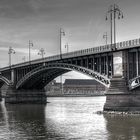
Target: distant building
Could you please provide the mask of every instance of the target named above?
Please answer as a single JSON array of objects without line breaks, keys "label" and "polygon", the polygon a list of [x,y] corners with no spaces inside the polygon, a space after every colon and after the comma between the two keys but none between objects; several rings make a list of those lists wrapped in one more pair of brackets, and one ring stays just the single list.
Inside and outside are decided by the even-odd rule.
[{"label": "distant building", "polygon": [[94,80],[88,79],[66,79],[63,85],[61,83],[57,83],[55,80],[50,83],[46,86],[46,91],[48,96],[91,96],[100,95],[104,95],[106,89],[105,86],[102,85],[98,82]]},{"label": "distant building", "polygon": [[90,79],[66,79],[64,84],[63,86],[63,90],[64,94],[69,95],[67,94],[72,95],[83,95],[88,96],[99,95],[103,95],[105,91],[105,86],[102,85],[98,82],[94,80]]}]

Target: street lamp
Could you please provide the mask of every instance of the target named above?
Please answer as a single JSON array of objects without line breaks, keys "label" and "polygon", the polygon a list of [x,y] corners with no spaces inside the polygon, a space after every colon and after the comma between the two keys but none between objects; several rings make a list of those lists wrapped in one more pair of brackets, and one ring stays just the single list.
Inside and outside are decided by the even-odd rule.
[{"label": "street lamp", "polygon": [[38,53],[39,56],[40,54],[43,60],[45,54],[45,50],[42,48],[41,48]]},{"label": "street lamp", "polygon": [[13,49],[11,48],[13,47],[9,47],[9,52],[8,50],[9,58],[9,65],[11,69],[11,55],[12,53],[15,54],[15,50]]},{"label": "street lamp", "polygon": [[[124,17],[123,14],[123,13],[120,9],[118,5],[114,4],[115,5],[110,5],[110,6],[106,14],[106,20],[108,20],[108,14],[110,17],[111,31],[111,48],[113,51],[113,43],[114,45],[115,50],[116,48],[116,18],[117,16],[119,20],[120,19]],[[113,40],[113,25],[114,27],[114,43]],[[113,24],[114,22],[114,26]]]},{"label": "street lamp", "polygon": [[33,43],[29,40],[29,64],[31,60],[31,47],[33,47]]},{"label": "street lamp", "polygon": [[[65,36],[65,33],[63,29],[61,27],[60,29],[60,58],[62,61],[62,36]],[[63,86],[62,79],[62,75],[60,76],[61,86],[61,94],[63,94]]]},{"label": "street lamp", "polygon": [[104,38],[107,46],[107,42],[108,36],[106,31],[103,35],[103,40]]},{"label": "street lamp", "polygon": [[66,50],[67,48],[67,54],[69,50],[68,46],[69,48],[68,42],[65,46]]},{"label": "street lamp", "polygon": [[61,49],[62,45],[62,36],[65,36],[65,33],[63,29],[61,27],[60,30],[60,59],[62,59],[62,47]]}]

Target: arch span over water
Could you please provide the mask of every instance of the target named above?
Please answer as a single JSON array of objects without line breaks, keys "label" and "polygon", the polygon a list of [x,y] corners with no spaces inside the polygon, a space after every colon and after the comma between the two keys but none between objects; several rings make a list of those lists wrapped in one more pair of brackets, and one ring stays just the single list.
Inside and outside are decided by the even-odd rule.
[{"label": "arch span over water", "polygon": [[44,65],[34,69],[28,73],[18,81],[16,85],[16,89],[18,89],[22,87],[24,87],[25,84],[30,80],[35,79],[33,80],[34,84],[35,84],[40,81],[43,77],[46,78],[46,83],[45,81],[44,86],[51,81],[62,74],[66,73],[73,70],[91,77],[105,86],[108,87],[110,86],[110,79],[103,75],[101,75],[101,74],[87,68],[71,64],[63,63],[49,63],[51,64]]},{"label": "arch span over water", "polygon": [[10,80],[9,80],[5,77],[4,76],[0,76],[0,82],[4,84],[4,83],[8,85],[8,86],[12,84]]}]

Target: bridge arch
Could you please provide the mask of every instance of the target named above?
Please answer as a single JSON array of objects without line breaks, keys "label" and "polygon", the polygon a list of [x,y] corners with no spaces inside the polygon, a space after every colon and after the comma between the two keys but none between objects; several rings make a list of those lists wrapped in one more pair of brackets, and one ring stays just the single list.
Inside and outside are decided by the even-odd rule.
[{"label": "bridge arch", "polygon": [[12,84],[10,80],[9,80],[5,77],[0,75],[0,82],[4,84],[4,83],[9,86],[10,85]]},{"label": "bridge arch", "polygon": [[33,78],[42,73],[45,73],[45,75],[47,78],[48,79],[47,82],[48,83],[60,75],[73,70],[91,77],[105,86],[108,87],[110,86],[110,79],[105,76],[101,75],[101,74],[94,71],[90,69],[76,65],[64,63],[51,63],[49,64],[40,66],[40,67],[34,69],[28,73],[18,81],[16,85],[16,89],[18,89],[22,87],[28,80]]}]

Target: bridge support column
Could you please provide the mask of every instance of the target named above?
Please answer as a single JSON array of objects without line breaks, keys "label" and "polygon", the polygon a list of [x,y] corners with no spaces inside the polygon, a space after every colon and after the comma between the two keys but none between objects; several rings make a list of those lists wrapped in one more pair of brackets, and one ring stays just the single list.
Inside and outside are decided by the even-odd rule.
[{"label": "bridge support column", "polygon": [[110,82],[111,82],[111,85],[106,95],[106,102],[104,106],[104,111],[129,111],[133,108],[131,107],[130,106],[132,96],[127,88],[126,84],[126,80],[120,76],[113,76]]},{"label": "bridge support column", "polygon": [[126,70],[125,66],[124,66],[127,61],[127,56],[125,52],[115,52],[113,55],[113,62],[114,74],[110,82],[111,84],[109,89],[106,95],[106,102],[104,106],[104,110],[107,111],[140,111],[140,90],[133,91],[133,92],[129,90],[127,85],[126,78],[124,77]]},{"label": "bridge support column", "polygon": [[47,100],[46,95],[44,90],[16,90],[10,87],[9,87],[7,91],[5,99],[5,103],[16,104],[20,103],[29,104],[46,104],[47,102]]}]

